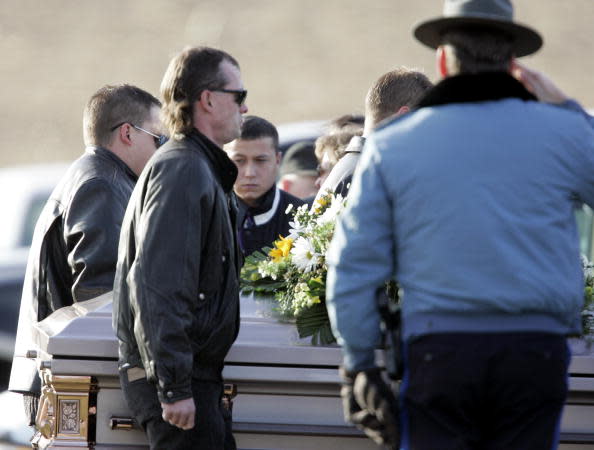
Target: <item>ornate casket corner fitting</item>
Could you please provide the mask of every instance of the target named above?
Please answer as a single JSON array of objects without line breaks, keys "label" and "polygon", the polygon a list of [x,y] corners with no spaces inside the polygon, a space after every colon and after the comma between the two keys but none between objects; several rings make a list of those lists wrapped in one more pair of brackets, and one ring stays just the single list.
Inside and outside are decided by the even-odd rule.
[{"label": "ornate casket corner fitting", "polygon": [[43,384],[36,421],[37,432],[32,441],[33,447],[41,449],[76,448],[92,449],[95,441],[95,426],[97,385],[96,380],[89,376],[54,376],[49,369],[41,369]]}]

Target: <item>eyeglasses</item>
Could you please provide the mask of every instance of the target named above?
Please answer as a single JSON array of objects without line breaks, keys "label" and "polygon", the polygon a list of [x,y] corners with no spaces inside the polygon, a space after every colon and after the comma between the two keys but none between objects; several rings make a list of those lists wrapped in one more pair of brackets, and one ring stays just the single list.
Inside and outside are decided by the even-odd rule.
[{"label": "eyeglasses", "polygon": [[[145,129],[133,124],[130,124],[132,127],[138,130],[146,133],[152,136],[154,140],[156,148],[157,147],[158,148],[164,144],[168,141],[168,137],[163,135],[158,135],[151,132]],[[112,127],[110,131],[113,131],[120,127],[129,122],[123,122],[113,127]]]},{"label": "eyeglasses", "polygon": [[136,129],[144,132],[152,136],[155,142],[156,147],[158,148],[164,144],[168,141],[168,137],[163,135],[157,135],[147,130],[133,124],[131,124],[132,127]]},{"label": "eyeglasses", "polygon": [[245,102],[248,92],[247,90],[221,89],[223,88],[219,89],[209,89],[212,91],[218,92],[229,93],[234,94],[235,98],[235,102],[240,106]]}]

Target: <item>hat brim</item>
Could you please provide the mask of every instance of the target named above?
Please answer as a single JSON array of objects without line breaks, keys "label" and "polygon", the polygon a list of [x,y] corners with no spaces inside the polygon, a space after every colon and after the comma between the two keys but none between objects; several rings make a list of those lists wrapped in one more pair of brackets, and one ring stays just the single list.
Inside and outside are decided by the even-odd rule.
[{"label": "hat brim", "polygon": [[514,22],[503,21],[491,18],[475,17],[443,17],[419,23],[414,30],[414,36],[422,43],[434,49],[438,47],[442,44],[442,36],[445,31],[453,27],[472,26],[477,26],[494,28],[502,31],[513,37],[514,41],[514,55],[518,57],[525,56],[534,53],[540,49],[543,43],[543,40],[539,33],[530,28]]}]

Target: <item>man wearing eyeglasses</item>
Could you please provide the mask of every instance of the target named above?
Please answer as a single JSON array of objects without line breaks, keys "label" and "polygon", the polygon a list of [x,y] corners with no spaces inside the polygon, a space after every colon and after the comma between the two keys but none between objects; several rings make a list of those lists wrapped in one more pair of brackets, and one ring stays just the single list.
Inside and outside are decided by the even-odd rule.
[{"label": "man wearing eyeglasses", "polygon": [[243,113],[247,113],[246,95],[237,61],[229,53],[207,47],[185,49],[171,61],[161,85],[164,119],[172,139],[155,154],[140,177],[130,201],[122,229],[114,290],[113,323],[119,342],[119,367],[122,390],[136,421],[146,431],[150,448],[201,449],[208,450],[235,449],[229,411],[222,406],[222,372],[224,359],[239,330],[239,272],[241,260],[236,234],[237,202],[233,192],[238,170],[221,147],[239,136]]},{"label": "man wearing eyeglasses", "polygon": [[33,425],[40,384],[34,360],[26,357],[28,351],[36,348],[32,343],[32,325],[44,319],[59,308],[96,297],[113,289],[120,229],[128,201],[137,178],[146,163],[161,142],[160,102],[150,94],[134,86],[124,84],[100,88],[89,100],[84,111],[83,124],[85,154],[73,163],[48,200],[37,222],[29,257],[22,295],[15,353],[9,389],[24,394],[27,414]]}]

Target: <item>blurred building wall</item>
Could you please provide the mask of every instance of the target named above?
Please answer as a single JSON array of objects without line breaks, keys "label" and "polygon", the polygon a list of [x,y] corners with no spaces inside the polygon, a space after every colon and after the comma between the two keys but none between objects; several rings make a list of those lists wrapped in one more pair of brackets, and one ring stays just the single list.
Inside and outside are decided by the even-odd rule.
[{"label": "blurred building wall", "polygon": [[[277,123],[310,119],[329,119],[348,112],[363,112],[363,97],[368,87],[380,74],[400,65],[423,69],[431,79],[435,79],[433,52],[415,41],[410,33],[415,22],[441,14],[441,0],[199,0],[3,0],[0,4],[0,78],[2,82],[0,117],[0,166],[74,158],[82,152],[81,116],[84,103],[96,89],[107,83],[130,82],[157,94],[161,78],[171,56],[186,45],[206,44],[226,49],[240,61],[247,90],[250,113],[261,115]],[[547,73],[566,91],[587,106],[594,106],[594,61],[592,49],[594,34],[594,0],[515,0],[517,19],[541,31],[545,39],[545,48],[533,57],[524,58],[526,63]]]}]

